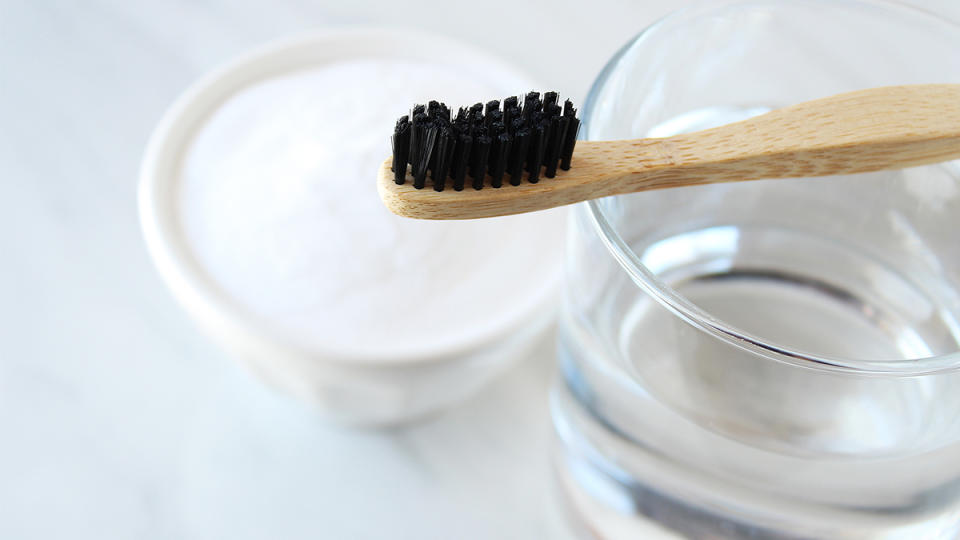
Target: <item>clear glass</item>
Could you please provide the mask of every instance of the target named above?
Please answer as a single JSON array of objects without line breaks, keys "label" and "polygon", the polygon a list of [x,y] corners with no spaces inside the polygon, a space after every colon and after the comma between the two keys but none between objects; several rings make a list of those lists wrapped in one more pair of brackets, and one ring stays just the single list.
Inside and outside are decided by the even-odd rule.
[{"label": "clear glass", "polygon": [[[667,190],[604,199],[580,205],[571,218],[560,341],[561,378],[553,395],[553,414],[559,438],[561,481],[588,530],[603,538],[640,537],[650,526],[693,538],[953,538],[960,534],[960,205],[960,162],[897,171],[821,179],[772,180]],[[613,58],[595,83],[583,112],[585,137],[598,140],[661,136],[724,124],[788,104],[857,89],[895,84],[960,82],[960,27],[931,14],[886,1],[723,1],[674,14],[643,32]]]}]

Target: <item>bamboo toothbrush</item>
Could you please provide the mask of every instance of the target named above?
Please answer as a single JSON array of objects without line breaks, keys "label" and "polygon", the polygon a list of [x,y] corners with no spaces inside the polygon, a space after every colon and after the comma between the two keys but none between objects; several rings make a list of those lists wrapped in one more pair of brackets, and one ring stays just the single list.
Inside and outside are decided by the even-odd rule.
[{"label": "bamboo toothbrush", "polygon": [[556,207],[595,198],[657,189],[746,180],[826,176],[904,168],[960,158],[960,84],[926,84],[875,88],[846,93],[789,106],[753,118],[702,131],[663,138],[610,141],[575,141],[578,123],[569,100],[562,109],[554,92],[526,95],[522,108],[516,98],[505,99],[503,111],[496,101],[488,103],[486,113],[480,105],[461,110],[454,119],[443,104],[414,107],[414,119],[401,118],[394,136],[394,154],[378,171],[378,190],[385,205],[397,215],[426,219],[469,219],[514,214]]}]

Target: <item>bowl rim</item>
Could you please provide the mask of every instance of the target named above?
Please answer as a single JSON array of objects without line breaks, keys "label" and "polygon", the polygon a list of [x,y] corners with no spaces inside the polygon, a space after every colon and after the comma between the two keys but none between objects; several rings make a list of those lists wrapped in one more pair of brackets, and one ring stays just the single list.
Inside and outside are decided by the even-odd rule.
[{"label": "bowl rim", "polygon": [[[888,361],[873,361],[812,354],[773,344],[759,337],[743,331],[708,313],[661,280],[644,265],[640,257],[629,246],[612,223],[598,200],[590,200],[581,204],[600,239],[634,283],[672,313],[689,324],[733,346],[771,360],[803,368],[865,376],[912,377],[960,371],[960,351],[936,356]],[[720,0],[675,11],[658,20],[643,30],[621,47],[607,63],[592,84],[582,108],[582,116],[586,129],[581,131],[585,137],[589,131],[589,121],[603,84],[613,71],[623,55],[658,32],[667,31],[671,25],[682,22],[686,17],[703,16],[735,6],[752,5],[776,5],[783,0]],[[881,8],[928,19],[933,22],[950,26],[960,35],[960,24],[946,17],[928,10],[890,0],[844,0],[843,5],[860,4],[866,7]],[[837,5],[829,0],[813,0],[815,4]]]},{"label": "bowl rim", "polygon": [[277,75],[342,59],[377,56],[402,60],[425,60],[436,57],[454,58],[491,74],[490,79],[500,86],[515,86],[518,91],[537,87],[535,81],[504,60],[458,40],[410,29],[360,25],[302,33],[267,43],[227,61],[190,85],[165,111],[149,139],[139,170],[138,207],[141,229],[150,256],[160,276],[178,302],[199,326],[229,350],[251,356],[270,356],[295,359],[319,360],[344,365],[398,367],[465,358],[489,347],[503,335],[537,328],[545,330],[556,311],[561,265],[543,265],[540,278],[525,299],[467,339],[435,346],[422,344],[391,354],[307,345],[277,331],[266,320],[240,305],[216,284],[193,254],[177,220],[175,189],[178,165],[198,129],[213,111],[239,90]]}]

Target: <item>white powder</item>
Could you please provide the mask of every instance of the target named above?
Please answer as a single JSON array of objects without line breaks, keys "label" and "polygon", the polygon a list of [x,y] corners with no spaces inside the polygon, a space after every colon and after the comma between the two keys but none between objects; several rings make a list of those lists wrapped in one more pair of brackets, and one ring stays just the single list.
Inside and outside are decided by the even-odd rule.
[{"label": "white powder", "polygon": [[437,98],[453,107],[503,97],[465,74],[446,67],[375,59],[346,62],[288,74],[245,89],[223,104],[201,128],[182,164],[179,199],[183,232],[200,264],[225,293],[279,334],[305,347],[389,358],[461,344],[485,336],[498,321],[543,299],[544,276],[554,276],[563,228],[557,213],[461,222],[427,222],[396,217],[383,208],[375,189],[376,169],[390,153],[389,138],[395,120],[413,104]]}]

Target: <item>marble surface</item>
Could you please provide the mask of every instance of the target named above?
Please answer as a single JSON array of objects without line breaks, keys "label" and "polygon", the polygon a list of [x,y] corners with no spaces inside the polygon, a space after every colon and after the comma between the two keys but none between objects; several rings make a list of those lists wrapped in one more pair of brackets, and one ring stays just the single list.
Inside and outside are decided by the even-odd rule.
[{"label": "marble surface", "polygon": [[[537,78],[581,101],[595,74],[622,43],[660,15],[687,2],[596,0],[589,3],[488,1],[479,7],[435,1],[334,3],[299,0],[228,2],[224,0],[135,2],[95,0],[83,2],[0,0],[0,285],[0,538],[572,538],[552,481],[546,393],[553,373],[550,342],[468,403],[423,423],[384,431],[359,431],[324,426],[308,409],[262,386],[204,338],[182,313],[153,270],[140,237],[135,202],[138,163],[152,127],[175,96],[201,74],[253,46],[300,31],[356,23],[401,24],[456,36],[514,60]],[[466,24],[480,14],[505,13],[493,34],[489,24]],[[960,7],[950,1],[918,2],[960,18]],[[530,20],[553,32],[531,32]]]}]

